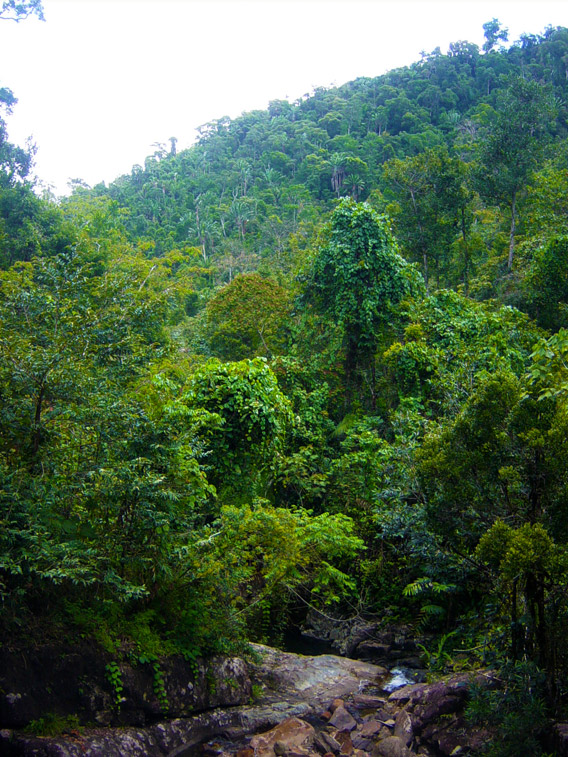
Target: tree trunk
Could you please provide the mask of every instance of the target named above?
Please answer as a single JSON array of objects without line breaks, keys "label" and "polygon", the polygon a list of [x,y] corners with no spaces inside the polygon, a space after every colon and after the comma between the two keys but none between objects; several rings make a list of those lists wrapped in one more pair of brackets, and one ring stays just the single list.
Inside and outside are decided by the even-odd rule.
[{"label": "tree trunk", "polygon": [[511,218],[510,239],[508,261],[508,269],[511,270],[512,268],[514,252],[515,242],[516,220],[516,190],[514,190],[512,194],[511,203]]},{"label": "tree trunk", "polygon": [[533,655],[540,667],[546,668],[548,660],[547,647],[548,647],[545,608],[545,593],[544,582],[539,576],[532,572],[528,572],[526,576],[525,591],[527,607],[531,621],[531,635],[534,641],[534,646]]},{"label": "tree trunk", "polygon": [[547,624],[545,602],[545,590],[543,580],[537,580],[535,595],[537,614],[536,639],[538,652],[538,661],[540,666],[546,670],[549,666],[548,641]]},{"label": "tree trunk", "polygon": [[32,452],[34,456],[38,453],[41,441],[42,434],[41,427],[41,422],[42,408],[45,389],[45,385],[42,382],[36,403],[34,418],[32,438]]},{"label": "tree trunk", "polygon": [[512,587],[511,606],[511,655],[513,660],[519,659],[519,632],[517,608],[517,579],[514,579]]},{"label": "tree trunk", "polygon": [[469,252],[467,240],[465,221],[465,210],[462,206],[461,211],[461,226],[462,236],[464,247],[464,275],[463,277],[466,297],[469,291]]},{"label": "tree trunk", "polygon": [[348,334],[347,339],[344,367],[345,373],[345,398],[346,408],[348,411],[351,409],[353,398],[357,396],[357,391],[359,384],[358,378],[359,356],[358,334]]}]

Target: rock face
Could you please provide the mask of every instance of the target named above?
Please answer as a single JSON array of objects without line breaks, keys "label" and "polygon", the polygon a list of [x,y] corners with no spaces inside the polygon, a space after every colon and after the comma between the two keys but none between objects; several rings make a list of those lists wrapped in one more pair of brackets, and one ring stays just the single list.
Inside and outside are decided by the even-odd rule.
[{"label": "rock face", "polygon": [[177,719],[143,728],[109,728],[93,729],[66,734],[56,738],[41,738],[16,735],[7,731],[0,731],[0,754],[10,757],[118,757],[132,756],[160,757],[186,754],[201,741],[211,737],[218,732],[219,724],[215,711],[189,719]]},{"label": "rock face", "polygon": [[258,661],[249,665],[251,681],[263,687],[263,701],[307,702],[314,711],[326,709],[327,705],[332,701],[368,687],[378,687],[388,673],[385,668],[356,660],[331,655],[305,656],[282,652],[278,650],[260,645],[251,645],[258,655]]},{"label": "rock face", "polygon": [[[48,645],[35,650],[15,651],[0,647],[0,725],[4,728],[18,728],[26,726],[31,720],[37,720],[46,713],[46,703],[49,702],[49,711],[65,714],[81,711],[91,714],[111,709],[112,693],[105,679],[105,655],[91,647],[79,647],[71,651],[67,648]],[[85,687],[79,682],[88,681]]]},{"label": "rock face", "polygon": [[[39,664],[29,662],[33,672],[28,674],[2,673],[4,716],[0,733],[0,754],[45,757],[148,755],[152,757],[182,755],[198,743],[220,734],[234,741],[292,718],[315,717],[333,699],[355,693],[366,686],[378,687],[387,670],[373,665],[328,655],[313,658],[284,653],[264,646],[254,646],[255,661],[248,664],[237,658],[219,658],[200,664],[196,676],[184,661],[172,658],[160,662],[168,704],[168,720],[156,722],[160,716],[159,704],[153,690],[153,675],[127,666],[121,666],[124,699],[118,711],[113,707],[112,689],[105,675],[104,658],[96,663],[93,680],[86,680],[89,658],[94,663],[93,655],[84,659],[78,670],[61,662],[61,690],[48,692],[48,672],[39,673]],[[12,730],[42,716],[48,711],[64,715],[77,710],[70,709],[74,696],[82,717],[93,722],[122,722],[131,727],[88,729],[49,739],[27,736]],[[89,692],[98,691],[98,697],[86,695],[87,707],[78,691],[79,686]],[[257,703],[251,704],[252,682],[260,693]],[[35,687],[33,671],[39,675]],[[208,711],[192,716],[200,708]],[[48,654],[40,658],[47,662]]]},{"label": "rock face", "polygon": [[474,676],[466,673],[429,684],[417,684],[403,687],[389,696],[389,704],[399,708],[394,727],[394,735],[400,738],[406,746],[421,745],[434,749],[434,754],[448,755],[456,755],[479,748],[488,737],[488,733],[467,729],[463,714],[469,693],[469,686],[474,683],[479,686],[493,687],[497,685],[496,679],[489,673],[479,673]]},{"label": "rock face", "polygon": [[200,662],[193,667],[180,656],[170,657],[160,661],[159,668],[162,677],[167,704],[155,695],[156,670],[151,664],[135,665],[122,664],[118,666],[122,688],[120,707],[116,702],[117,697],[106,668],[110,660],[103,650],[92,646],[70,650],[64,647],[48,646],[27,652],[0,649],[0,728],[21,728],[49,713],[62,717],[72,714],[77,715],[80,721],[108,725],[143,726],[157,721],[165,715],[177,718],[213,708],[233,706],[250,701],[251,683],[247,667],[242,659],[219,657]]},{"label": "rock face", "polygon": [[392,626],[373,620],[365,620],[358,618],[354,620],[328,618],[315,613],[309,613],[305,624],[304,635],[309,638],[328,643],[340,654],[348,657],[365,660],[390,667],[397,664],[412,667],[419,666],[419,643],[425,643],[426,638],[417,638],[414,630],[405,626]]},{"label": "rock face", "polygon": [[[385,690],[386,670],[378,666],[331,655],[309,657],[281,652],[267,647],[254,646],[252,663],[233,658],[220,658],[201,665],[193,674],[176,658],[160,661],[170,711],[168,719],[156,720],[155,695],[138,669],[125,667],[121,669],[125,697],[132,697],[132,703],[121,703],[122,718],[130,721],[128,726],[76,729],[57,737],[39,738],[8,728],[0,731],[0,754],[10,757],[121,757],[132,755],[151,757],[190,757],[199,743],[204,754],[214,757],[375,757],[446,756],[462,754],[480,746],[485,735],[464,730],[463,710],[471,678],[463,674],[434,683],[408,685],[390,694]],[[13,721],[24,717],[21,701],[35,702],[43,690],[20,689],[25,679],[2,672],[4,681],[11,680],[11,689],[3,689],[4,708]],[[90,709],[100,721],[107,711],[108,683],[99,677],[96,682],[102,692],[99,699],[91,697],[87,701],[103,703],[103,710]],[[63,707],[73,693],[54,691],[47,707]],[[84,690],[94,692],[95,683],[87,682],[85,668],[81,667]],[[491,676],[477,675],[476,684],[493,685]],[[71,674],[65,661],[60,663],[69,683]],[[184,717],[170,715],[171,711],[183,713]],[[249,702],[254,689],[256,702]],[[104,668],[94,671],[104,677]],[[200,707],[204,712],[190,714]]]}]

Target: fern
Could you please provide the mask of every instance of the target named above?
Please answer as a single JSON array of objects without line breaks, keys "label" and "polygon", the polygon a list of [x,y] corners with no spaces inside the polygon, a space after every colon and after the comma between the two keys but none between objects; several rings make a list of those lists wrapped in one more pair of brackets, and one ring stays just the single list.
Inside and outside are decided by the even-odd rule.
[{"label": "fern", "polygon": [[456,586],[452,584],[444,584],[433,581],[425,576],[407,585],[403,590],[403,596],[417,596],[431,590],[435,594],[449,593],[456,590]]}]

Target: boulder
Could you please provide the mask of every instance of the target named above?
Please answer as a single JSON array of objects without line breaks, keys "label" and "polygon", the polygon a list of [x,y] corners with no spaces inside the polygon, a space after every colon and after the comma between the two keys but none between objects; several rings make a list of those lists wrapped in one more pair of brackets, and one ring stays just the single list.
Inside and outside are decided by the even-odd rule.
[{"label": "boulder", "polygon": [[412,757],[412,752],[407,747],[402,739],[394,736],[389,736],[376,744],[372,752],[372,757]]},{"label": "boulder", "polygon": [[372,747],[373,743],[373,739],[369,737],[365,737],[359,732],[355,732],[351,734],[351,740],[355,751],[369,751]]},{"label": "boulder", "polygon": [[497,680],[490,672],[480,672],[472,677],[469,673],[445,678],[430,684],[419,684],[405,687],[393,693],[388,701],[394,706],[403,707],[397,715],[394,734],[406,740],[407,745],[411,743],[410,738],[416,737],[424,745],[435,750],[436,754],[447,756],[478,750],[492,737],[481,729],[468,728],[463,717],[463,712],[469,693],[470,684],[474,681],[478,684],[491,687],[498,685]]},{"label": "boulder", "polygon": [[378,622],[366,621],[359,618],[350,619],[340,618],[334,619],[323,616],[319,613],[312,612],[308,614],[303,634],[312,638],[327,642],[342,655],[352,656],[358,644],[364,640],[373,638],[379,627]]},{"label": "boulder", "polygon": [[406,710],[400,710],[396,718],[394,728],[393,735],[400,738],[404,742],[406,746],[410,746],[414,736],[412,720],[410,716]]},{"label": "boulder", "polygon": [[388,664],[407,657],[418,655],[418,642],[425,643],[425,638],[416,638],[414,629],[405,625],[386,625],[377,619],[345,618],[329,618],[315,612],[310,612],[306,620],[303,635],[329,644],[342,655],[361,659],[378,660]]},{"label": "boulder", "polygon": [[329,720],[329,724],[335,727],[339,731],[351,731],[355,729],[357,725],[356,721],[343,705],[339,705],[334,711],[332,716]]},{"label": "boulder", "polygon": [[341,750],[341,746],[339,742],[335,739],[333,735],[325,731],[324,731],[316,736],[316,742],[325,753],[339,754]]},{"label": "boulder", "polygon": [[556,750],[556,754],[562,757],[568,757],[568,723],[558,722],[553,725],[552,732],[553,746]]},{"label": "boulder", "polygon": [[375,688],[380,685],[387,673],[386,669],[372,664],[332,655],[306,656],[288,653],[261,645],[251,645],[257,656],[257,660],[248,664],[252,683],[263,686],[263,701],[305,702],[317,713],[327,710],[329,703],[335,699],[343,699],[347,696],[360,691],[364,693],[366,687]]},{"label": "boulder", "polygon": [[376,709],[386,704],[386,700],[385,698],[373,695],[357,693],[353,695],[352,700],[354,706],[361,710],[370,709]]},{"label": "boulder", "polygon": [[370,719],[363,723],[362,727],[360,731],[361,735],[366,738],[371,738],[375,736],[380,732],[383,727],[382,723],[375,719]]},{"label": "boulder", "polygon": [[[167,700],[167,714],[177,718],[187,717],[195,713],[215,708],[241,705],[249,702],[252,690],[247,667],[242,658],[216,657],[206,661],[200,661],[192,668],[181,656],[172,656],[161,660],[159,664]],[[155,671],[152,665],[147,664],[139,666],[120,665],[123,689],[121,706],[118,713],[119,723],[129,725],[142,725],[162,719],[164,715],[163,706],[157,699],[154,692]]]},{"label": "boulder", "polygon": [[389,697],[389,701],[396,701],[400,703],[406,703],[406,709],[412,713],[412,723],[415,731],[420,732],[426,725],[439,720],[442,716],[451,714],[462,710],[468,697],[470,676],[462,675],[428,684],[418,684],[410,686],[395,692]]},{"label": "boulder", "polygon": [[284,755],[297,750],[307,754],[314,743],[315,731],[313,727],[301,719],[291,718],[284,721],[269,731],[255,736],[250,740],[250,746],[254,751],[255,757],[274,757]]},{"label": "boulder", "polygon": [[392,647],[379,641],[365,640],[358,644],[355,650],[356,657],[360,659],[388,659],[391,651]]},{"label": "boulder", "polygon": [[389,702],[399,705],[403,705],[410,701],[414,694],[424,688],[424,684],[409,684],[397,689],[387,698]]},{"label": "boulder", "polygon": [[345,731],[335,733],[335,737],[340,746],[340,750],[339,754],[349,757],[353,754],[354,748],[350,733]]}]

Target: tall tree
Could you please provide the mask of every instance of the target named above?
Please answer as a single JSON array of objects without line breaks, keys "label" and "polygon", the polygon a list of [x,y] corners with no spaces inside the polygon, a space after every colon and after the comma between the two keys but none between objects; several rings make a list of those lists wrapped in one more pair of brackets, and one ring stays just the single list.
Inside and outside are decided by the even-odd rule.
[{"label": "tall tree", "polygon": [[384,165],[383,176],[387,183],[386,191],[396,201],[387,206],[387,211],[393,218],[397,235],[403,248],[413,259],[422,261],[424,279],[428,285],[429,264],[434,261],[439,285],[442,261],[449,258],[450,246],[456,239],[459,230],[464,258],[462,268],[464,285],[468,286],[470,259],[468,244],[469,221],[467,209],[472,197],[466,185],[467,166],[462,160],[449,154],[447,147],[437,146],[403,160],[393,159]]},{"label": "tall tree", "polygon": [[492,20],[483,24],[484,36],[486,41],[483,46],[483,50],[487,53],[493,51],[499,41],[506,42],[508,39],[508,29],[502,27],[499,21],[494,17]]},{"label": "tall tree", "polygon": [[494,201],[503,203],[509,207],[511,219],[509,237],[508,270],[512,269],[515,246],[515,237],[517,228],[519,195],[525,190],[530,176],[542,155],[547,127],[554,114],[554,108],[549,90],[540,83],[519,77],[513,79],[501,99],[498,112],[480,147],[480,164],[478,188],[482,196]]},{"label": "tall tree", "polygon": [[392,314],[392,307],[408,294],[421,277],[399,254],[396,243],[390,232],[387,219],[378,215],[367,203],[357,203],[345,197],[336,208],[331,219],[328,241],[317,250],[307,284],[306,295],[320,312],[330,317],[342,326],[344,334],[345,372],[348,386],[352,384],[360,369],[371,372],[370,385],[374,406],[374,357],[380,328],[388,322]]},{"label": "tall tree", "polygon": [[7,129],[5,117],[11,114],[17,99],[9,88],[0,87],[0,187],[13,184],[17,180],[25,178],[28,174],[31,168],[33,153],[32,149],[24,149],[8,141]]}]

